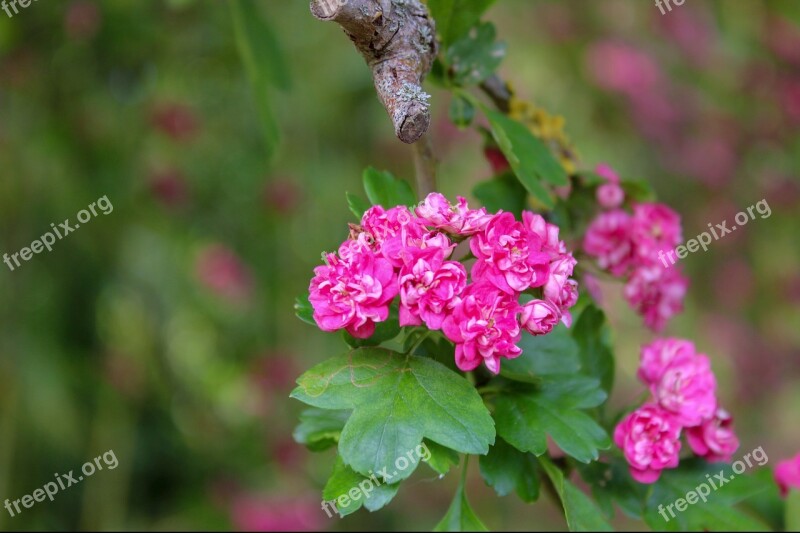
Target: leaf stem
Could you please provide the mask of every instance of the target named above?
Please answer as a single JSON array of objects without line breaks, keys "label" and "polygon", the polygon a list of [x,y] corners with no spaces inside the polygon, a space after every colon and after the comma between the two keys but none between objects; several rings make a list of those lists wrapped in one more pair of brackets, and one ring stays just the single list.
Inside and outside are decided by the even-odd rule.
[{"label": "leaf stem", "polygon": [[427,330],[421,334],[419,338],[406,353],[408,355],[413,355],[413,353],[422,343],[426,339],[431,335],[432,331],[431,330]]}]

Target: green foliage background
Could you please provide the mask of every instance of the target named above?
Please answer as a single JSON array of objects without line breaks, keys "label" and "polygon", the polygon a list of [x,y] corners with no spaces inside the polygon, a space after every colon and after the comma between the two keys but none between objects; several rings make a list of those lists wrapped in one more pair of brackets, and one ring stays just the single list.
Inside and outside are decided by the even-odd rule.
[{"label": "green foliage background", "polygon": [[[102,1],[37,2],[10,19],[0,12],[0,253],[12,254],[105,194],[115,207],[12,272],[0,264],[0,500],[16,499],[107,450],[114,449],[120,467],[103,471],[13,518],[0,509],[3,529],[247,528],[242,516],[263,515],[263,524],[326,529],[429,529],[443,517],[458,486],[460,471],[442,478],[421,468],[387,508],[373,515],[362,511],[344,520],[327,518],[317,502],[335,461],[330,453],[312,455],[291,439],[301,405],[288,399],[297,375],[346,348],[338,335],[325,335],[293,317],[294,298],[303,294],[322,250],[333,250],[345,237],[351,216],[344,192],[361,193],[361,172],[369,165],[411,179],[411,149],[395,139],[362,60],[336,25],[314,21],[305,2]],[[773,463],[800,449],[796,417],[800,404],[800,217],[800,136],[779,88],[800,80],[797,69],[776,57],[768,42],[781,23],[800,24],[794,2],[697,0],[663,16],[651,2],[609,0],[604,2],[500,0],[486,13],[509,50],[500,70],[522,96],[565,118],[569,134],[588,169],[605,160],[627,177],[644,179],[683,216],[686,240],[764,198],[773,212],[683,261],[692,282],[686,312],[671,323],[669,334],[694,339],[712,358],[726,407],[736,416],[742,453],[762,445]],[[655,59],[676,102],[693,104],[678,143],[649,134],[621,96],[599,88],[585,62],[592,45],[608,39],[629,44]],[[440,162],[439,189],[448,196],[465,195],[491,174],[478,133],[457,130],[449,121],[450,94],[430,86],[434,118],[431,135]],[[564,529],[563,516],[544,498],[528,507],[513,496],[499,498],[480,478],[476,461],[466,481],[472,507],[490,529]],[[641,391],[634,378],[639,345],[651,338],[622,300],[618,284],[604,290],[617,362],[613,407],[632,404]],[[718,163],[714,150],[699,150],[700,172],[683,172],[669,162],[690,156],[673,148],[730,137],[737,162],[721,181],[709,179]],[[243,266],[232,274],[235,295],[208,286],[198,272],[209,250],[229,249]],[[157,116],[176,106],[187,109],[196,125],[186,136],[166,134]],[[707,30],[677,40],[668,19],[688,16],[705,22]],[[713,49],[708,63],[696,62],[702,46]],[[448,34],[475,21],[449,20]],[[627,529],[637,524],[618,514],[615,525]],[[286,519],[287,501],[298,504],[297,512]],[[241,510],[252,499],[261,514]],[[506,479],[507,492],[527,490]]]}]

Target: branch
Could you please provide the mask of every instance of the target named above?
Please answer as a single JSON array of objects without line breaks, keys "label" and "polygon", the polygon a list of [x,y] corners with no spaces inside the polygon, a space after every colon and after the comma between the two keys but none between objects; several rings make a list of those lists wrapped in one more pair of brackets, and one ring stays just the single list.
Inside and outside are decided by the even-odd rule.
[{"label": "branch", "polygon": [[424,134],[417,143],[413,144],[415,172],[417,187],[417,194],[420,200],[424,200],[428,194],[436,191],[436,161],[431,144],[430,135]]},{"label": "branch", "polygon": [[513,96],[513,93],[509,86],[496,75],[492,75],[483,82],[480,86],[484,93],[486,93],[498,109],[502,112],[507,114],[510,110],[510,102]]},{"label": "branch", "polygon": [[437,52],[434,21],[429,15],[426,7],[418,0],[311,0],[311,12],[319,20],[337,22],[350,38],[371,69],[377,93],[392,120],[397,138],[406,143],[414,143],[426,132],[430,124],[429,95],[423,91],[421,84],[431,67]]}]

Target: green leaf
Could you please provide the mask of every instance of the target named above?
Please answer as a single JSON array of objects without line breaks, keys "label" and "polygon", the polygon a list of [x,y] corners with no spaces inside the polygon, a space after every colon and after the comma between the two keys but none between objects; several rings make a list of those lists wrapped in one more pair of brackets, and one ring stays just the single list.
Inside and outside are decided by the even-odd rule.
[{"label": "green leaf", "polygon": [[548,434],[565,453],[584,463],[598,459],[599,450],[610,447],[611,442],[605,431],[595,420],[582,410],[599,405],[606,399],[606,394],[599,386],[599,382],[595,379],[577,375],[551,375],[542,377],[539,386],[520,384],[501,393],[495,401],[495,418],[498,435],[522,452],[531,452],[539,456],[547,451]]},{"label": "green leaf", "polygon": [[340,433],[351,413],[347,410],[330,410],[311,408],[303,411],[300,416],[300,424],[294,429],[293,436],[295,441],[306,446],[309,450],[317,452],[325,450],[336,445],[339,439]]},{"label": "green leaf", "polygon": [[453,500],[447,512],[441,521],[437,524],[433,530],[438,532],[445,531],[489,531],[488,529],[475,514],[468,501],[465,490],[465,483],[467,464],[467,460],[465,457],[462,473],[462,478]]},{"label": "green leaf", "polygon": [[573,328],[572,334],[579,346],[583,373],[599,379],[603,390],[610,394],[613,385],[615,368],[613,354],[607,339],[609,334],[604,313],[593,305],[589,305],[582,311]]},{"label": "green leaf", "polygon": [[271,29],[259,12],[255,0],[236,0],[230,2],[236,43],[253,90],[255,103],[261,120],[267,146],[270,151],[277,145],[280,139],[280,131],[269,98],[271,85],[286,90],[291,86],[288,68],[278,42]]},{"label": "green leaf", "polygon": [[483,13],[493,4],[495,0],[428,0],[428,6],[435,21],[438,34],[442,45],[446,48],[469,31],[474,26],[478,23]]},{"label": "green leaf", "polygon": [[333,471],[323,491],[323,500],[330,502],[336,500],[335,505],[337,512],[343,517],[355,512],[363,506],[373,512],[385,506],[394,498],[399,488],[399,483],[393,484],[381,483],[376,477],[368,478],[359,474],[344,464],[338,455]]},{"label": "green leaf", "polygon": [[478,183],[473,190],[473,194],[489,212],[496,212],[502,209],[512,213],[519,219],[521,219],[521,213],[526,207],[526,190],[513,174],[509,173],[505,173],[497,177]]},{"label": "green leaf", "polygon": [[522,354],[514,359],[504,361],[501,370],[501,375],[511,380],[533,383],[538,383],[541,376],[557,374],[572,374],[580,371],[579,347],[563,324],[558,324],[551,333],[541,336],[534,336],[524,332],[518,345],[522,350]]},{"label": "green leaf", "polygon": [[339,439],[339,452],[346,464],[361,473],[380,472],[389,481],[395,482],[408,477],[419,463],[412,454],[425,438],[462,453],[485,454],[495,437],[493,422],[480,396],[467,380],[431,359],[401,354],[380,348],[361,348],[321,363],[301,376],[291,396],[310,405],[327,409],[354,409]]},{"label": "green leaf", "polygon": [[493,137],[508,161],[518,179],[527,190],[547,207],[551,208],[555,205],[552,194],[546,189],[542,182],[546,181],[554,185],[561,186],[569,184],[567,174],[557,160],[553,156],[547,146],[534,136],[527,127],[501,113],[487,108],[485,112],[489,120]]},{"label": "green leaf", "polygon": [[351,193],[347,192],[346,195],[348,206],[350,210],[356,217],[360,223],[364,213],[370,208],[370,204],[365,200],[359,196]]},{"label": "green leaf", "polygon": [[562,502],[567,523],[570,531],[613,531],[612,527],[608,524],[599,510],[589,497],[563,476],[563,472],[558,468],[546,457],[540,457],[540,463],[550,479]]},{"label": "green leaf", "polygon": [[540,478],[537,459],[533,455],[520,452],[501,438],[497,438],[495,444],[486,456],[481,456],[479,460],[481,474],[488,485],[493,487],[499,496],[505,496],[515,490],[522,500],[529,503],[537,500],[539,496]]},{"label": "green leaf", "polygon": [[[645,521],[653,530],[661,531],[769,531],[768,525],[733,506],[768,489],[768,483],[753,476],[733,474],[731,466],[718,463],[708,463],[698,458],[681,461],[681,465],[676,469],[664,471],[658,481],[651,486],[644,516]],[[688,493],[693,492],[699,497],[698,490],[702,484],[706,487],[699,492],[708,492],[705,502],[698,498],[693,505],[687,502]],[[685,507],[682,512],[677,507],[679,499],[684,501],[680,507]],[[728,481],[724,483],[716,477],[719,473]],[[709,483],[709,479],[715,483],[712,487]]]},{"label": "green leaf", "polygon": [[469,126],[473,122],[475,115],[475,109],[472,103],[467,99],[455,94],[452,98],[449,107],[449,118],[455,125],[462,129]]},{"label": "green leaf", "polygon": [[446,52],[445,61],[453,82],[461,87],[480,84],[493,74],[504,58],[506,53],[506,42],[495,42],[496,32],[494,25],[488,22],[479,25],[466,35],[453,44]]},{"label": "green leaf", "polygon": [[608,518],[614,517],[614,501],[626,515],[632,518],[641,519],[648,486],[636,482],[630,475],[627,463],[621,457],[613,457],[611,463],[595,462],[587,464],[578,464],[577,467],[582,477],[592,488],[592,494],[597,504]]},{"label": "green leaf", "polygon": [[458,453],[453,450],[426,439],[424,442],[429,451],[430,455],[426,462],[433,470],[442,475],[447,474],[452,466],[458,464],[459,460]]},{"label": "green leaf", "polygon": [[317,325],[313,317],[313,307],[306,297],[296,297],[294,306],[295,314],[300,320],[316,327]]},{"label": "green leaf", "polygon": [[786,499],[786,516],[785,514],[786,531],[800,531],[800,491],[796,490],[791,490]]},{"label": "green leaf", "polygon": [[380,205],[386,209],[400,205],[413,206],[417,203],[416,198],[408,182],[395,178],[390,172],[386,171],[381,172],[369,166],[364,172],[363,177],[364,188],[369,199],[373,205]]}]

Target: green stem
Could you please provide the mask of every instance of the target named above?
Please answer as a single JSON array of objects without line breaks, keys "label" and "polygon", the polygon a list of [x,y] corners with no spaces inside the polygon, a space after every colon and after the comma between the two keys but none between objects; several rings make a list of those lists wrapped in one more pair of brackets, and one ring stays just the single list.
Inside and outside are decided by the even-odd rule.
[{"label": "green stem", "polygon": [[414,352],[422,343],[426,339],[431,335],[432,331],[431,330],[427,330],[421,334],[419,338],[414,344],[406,353],[408,355],[413,355]]}]

